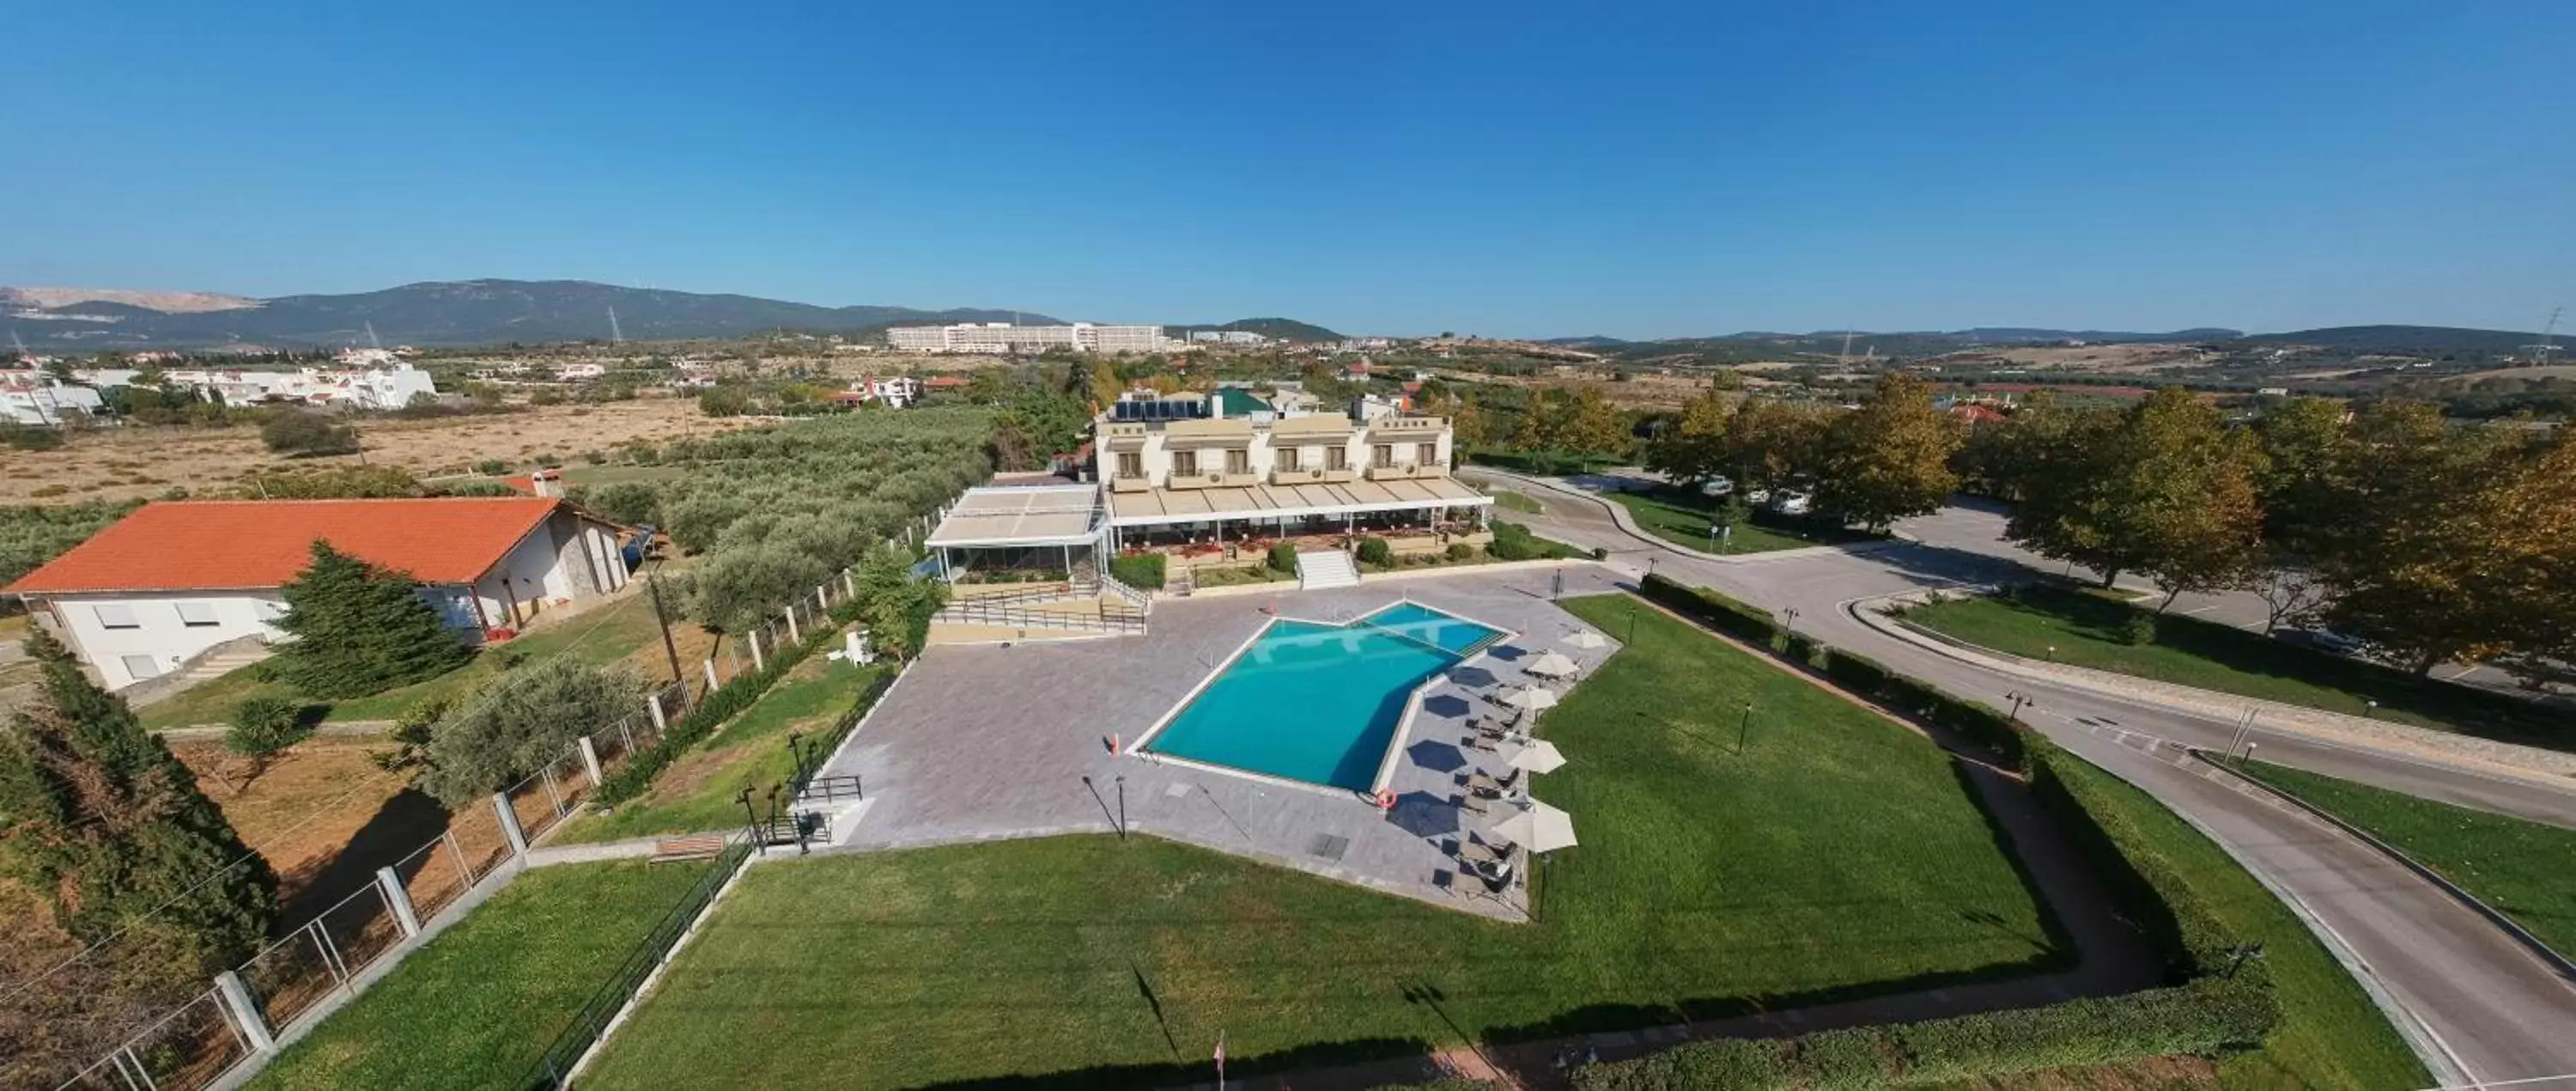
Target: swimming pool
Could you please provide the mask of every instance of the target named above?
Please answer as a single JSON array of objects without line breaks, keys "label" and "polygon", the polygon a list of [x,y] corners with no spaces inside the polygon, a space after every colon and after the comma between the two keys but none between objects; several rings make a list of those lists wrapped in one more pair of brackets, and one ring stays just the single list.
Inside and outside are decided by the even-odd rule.
[{"label": "swimming pool", "polygon": [[1502,631],[1407,601],[1339,625],[1276,618],[1157,730],[1142,740],[1141,750],[1225,767],[1361,792],[1370,790],[1414,689],[1506,635]]}]

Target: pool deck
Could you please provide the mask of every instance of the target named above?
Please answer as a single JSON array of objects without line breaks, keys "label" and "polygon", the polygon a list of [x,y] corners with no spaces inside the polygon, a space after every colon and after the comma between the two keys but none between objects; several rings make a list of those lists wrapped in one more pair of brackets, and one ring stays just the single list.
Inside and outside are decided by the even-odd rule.
[{"label": "pool deck", "polygon": [[[1558,571],[1568,596],[1614,590],[1614,574],[1589,564],[1566,568],[1376,580],[1351,589],[1158,601],[1146,636],[1074,642],[935,647],[920,660],[832,758],[827,773],[861,775],[872,803],[835,852],[1082,832],[1115,833],[1123,820],[1128,833],[1192,843],[1505,920],[1526,916],[1520,883],[1498,896],[1458,868],[1457,844],[1513,813],[1511,804],[1470,799],[1463,785],[1471,769],[1502,773],[1499,755],[1467,744],[1466,717],[1507,712],[1484,699],[1531,680],[1519,668],[1547,650],[1561,651],[1587,675],[1616,648],[1563,648],[1561,639],[1586,626],[1547,601]],[[1356,793],[1109,752],[1111,734],[1133,743],[1269,620],[1268,607],[1293,617],[1341,622],[1407,597],[1429,606],[1519,633],[1430,687],[1404,736],[1390,785],[1399,805],[1387,814]]]}]

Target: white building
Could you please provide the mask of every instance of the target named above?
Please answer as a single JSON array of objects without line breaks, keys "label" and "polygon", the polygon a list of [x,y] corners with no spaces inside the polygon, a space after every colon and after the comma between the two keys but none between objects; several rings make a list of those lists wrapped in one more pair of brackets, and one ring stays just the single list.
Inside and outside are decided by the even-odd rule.
[{"label": "white building", "polygon": [[285,635],[273,624],[286,610],[280,588],[308,566],[314,540],[417,580],[421,595],[467,643],[525,626],[565,604],[625,587],[628,577],[615,527],[552,497],[156,502],[139,510],[2,589],[17,596],[113,690],[179,670],[211,648],[246,638],[273,640]]},{"label": "white building", "polygon": [[103,412],[103,399],[97,390],[82,386],[61,383],[41,371],[12,370],[0,372],[0,420],[13,424],[35,426],[60,426],[67,414],[97,417]]},{"label": "white building", "polygon": [[[351,370],[305,368],[289,371],[217,369],[170,369],[162,372],[162,384],[197,388],[236,408],[291,401],[312,406],[383,410],[402,408],[418,394],[438,394],[430,373],[400,361],[389,368]],[[130,368],[76,371],[77,377],[103,387],[130,386],[141,373]]]},{"label": "white building", "polygon": [[1246,346],[1258,346],[1268,344],[1272,339],[1256,332],[1227,330],[1199,330],[1190,332],[1190,340],[1194,342]]},{"label": "white building", "polygon": [[974,323],[943,326],[891,327],[887,332],[889,343],[896,350],[937,353],[1009,354],[1019,352],[1040,352],[1057,348],[1103,355],[1160,351],[1170,344],[1157,326],[1074,324],[1069,325],[1027,326],[1004,323]]},{"label": "white building", "polygon": [[906,375],[883,377],[864,377],[853,382],[850,391],[864,395],[864,400],[896,408],[908,406],[919,399],[922,388],[919,379]]}]

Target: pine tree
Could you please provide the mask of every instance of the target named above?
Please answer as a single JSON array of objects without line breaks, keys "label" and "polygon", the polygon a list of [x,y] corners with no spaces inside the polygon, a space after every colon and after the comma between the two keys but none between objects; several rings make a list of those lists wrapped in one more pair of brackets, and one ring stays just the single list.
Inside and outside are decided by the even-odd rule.
[{"label": "pine tree", "polygon": [[215,805],[198,790],[190,773],[157,738],[145,733],[125,701],[90,684],[60,645],[40,630],[26,642],[44,675],[36,699],[15,714],[8,732],[0,732],[0,872],[49,901],[56,924],[84,944],[110,941],[100,952],[120,987],[162,999],[202,991],[211,975],[248,959],[263,941],[277,912],[276,877],[266,861],[249,851]]},{"label": "pine tree", "polygon": [[307,696],[327,698],[362,696],[433,677],[463,665],[473,654],[420,596],[408,574],[388,571],[338,552],[318,538],[313,544],[311,566],[281,589],[290,610],[275,624],[297,638],[278,657],[280,674]]}]

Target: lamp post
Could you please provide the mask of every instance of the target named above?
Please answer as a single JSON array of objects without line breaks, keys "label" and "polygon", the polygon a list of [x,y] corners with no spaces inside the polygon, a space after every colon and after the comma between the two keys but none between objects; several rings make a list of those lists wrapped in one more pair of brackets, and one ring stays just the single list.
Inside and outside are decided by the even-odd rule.
[{"label": "lamp post", "polygon": [[1754,706],[1750,701],[1745,703],[1739,729],[1739,740],[1738,751],[1739,757],[1744,753],[1749,735],[1749,725]]},{"label": "lamp post", "polygon": [[791,753],[791,784],[802,777],[806,770],[805,763],[805,756],[800,747],[801,732],[789,732],[786,738],[787,746]]},{"label": "lamp post", "polygon": [[1788,607],[1784,609],[1785,627],[1790,634],[1795,635],[1795,624],[1800,612],[1796,607]]},{"label": "lamp post", "polygon": [[2029,695],[2014,690],[2005,695],[2014,704],[2008,718],[2008,722],[2019,723],[2019,715],[2024,708],[2035,705],[2035,700]]}]

